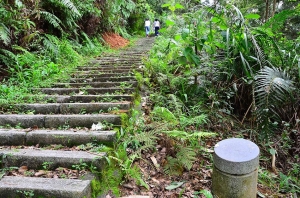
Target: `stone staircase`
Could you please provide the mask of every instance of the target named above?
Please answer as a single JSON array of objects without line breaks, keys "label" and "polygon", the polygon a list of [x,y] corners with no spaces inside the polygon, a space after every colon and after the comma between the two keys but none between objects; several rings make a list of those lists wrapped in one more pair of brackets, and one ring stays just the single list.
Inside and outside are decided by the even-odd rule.
[{"label": "stone staircase", "polygon": [[[77,71],[73,73],[69,83],[58,83],[49,88],[34,89],[33,93],[42,93],[42,102],[32,104],[28,103],[13,105],[12,110],[0,115],[0,153],[2,169],[26,167],[28,169],[41,170],[43,165],[47,164],[47,170],[54,170],[58,168],[71,168],[75,165],[85,164],[94,167],[99,171],[105,167],[105,153],[96,153],[72,149],[72,147],[93,142],[106,145],[111,147],[116,139],[116,133],[113,129],[121,126],[122,122],[121,113],[126,113],[130,110],[134,94],[138,89],[138,84],[134,76],[134,70],[141,72],[143,66],[142,59],[150,48],[154,38],[142,38],[137,41],[134,46],[121,50],[119,54],[107,54],[94,60],[87,66],[78,67]],[[91,174],[75,179],[32,177],[23,175],[9,176],[5,173],[0,181],[0,197],[6,198],[25,197],[25,193],[32,193],[32,197],[79,198],[84,197],[88,198],[92,197],[91,182],[95,177]],[[91,130],[92,125],[99,126],[100,122],[103,129]],[[59,145],[59,150],[49,149],[51,145]]]}]

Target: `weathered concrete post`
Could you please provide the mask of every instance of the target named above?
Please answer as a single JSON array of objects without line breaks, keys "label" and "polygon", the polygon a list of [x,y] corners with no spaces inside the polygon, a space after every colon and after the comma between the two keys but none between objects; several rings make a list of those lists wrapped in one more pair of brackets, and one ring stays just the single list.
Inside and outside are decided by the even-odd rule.
[{"label": "weathered concrete post", "polygon": [[259,160],[259,149],[257,145],[250,141],[240,138],[232,138],[230,139],[223,140],[216,144],[214,150],[214,163],[212,179],[212,191],[214,196],[218,198],[256,198],[257,190],[257,183]]}]

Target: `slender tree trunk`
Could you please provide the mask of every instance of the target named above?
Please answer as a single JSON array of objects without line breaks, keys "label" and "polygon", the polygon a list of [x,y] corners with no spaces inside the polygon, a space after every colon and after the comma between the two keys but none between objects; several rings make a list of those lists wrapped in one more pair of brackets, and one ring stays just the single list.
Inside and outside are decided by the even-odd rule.
[{"label": "slender tree trunk", "polygon": [[265,10],[265,22],[266,22],[269,16],[269,0],[264,1],[266,2],[265,5],[266,3]]},{"label": "slender tree trunk", "polygon": [[272,12],[273,10],[272,15],[271,17],[272,17],[275,15],[276,9],[276,0],[273,0],[273,9]]}]

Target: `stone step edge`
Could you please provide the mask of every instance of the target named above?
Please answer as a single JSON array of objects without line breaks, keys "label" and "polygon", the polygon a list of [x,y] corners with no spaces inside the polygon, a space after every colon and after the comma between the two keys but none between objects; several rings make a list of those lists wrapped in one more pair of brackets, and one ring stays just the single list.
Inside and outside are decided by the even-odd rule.
[{"label": "stone step edge", "polygon": [[113,111],[117,113],[118,111],[121,113],[129,110],[131,106],[131,102],[125,101],[124,102],[112,103],[104,102],[76,103],[41,103],[25,104],[21,104],[11,105],[11,108],[15,110],[16,111],[23,112],[25,115],[27,111],[32,113],[30,114],[79,114],[98,113],[100,112],[105,113]]},{"label": "stone step edge", "polygon": [[113,98],[116,98],[113,100],[124,101],[132,101],[133,97],[134,96],[130,94],[118,95],[75,95],[71,96],[65,95],[49,95],[44,94],[40,95],[28,95],[24,98],[26,99],[27,96],[27,99],[34,98],[40,98],[44,101],[49,100],[48,103],[51,103],[52,100],[55,103],[72,103],[73,101],[76,102],[85,102],[85,103],[93,101],[106,100]]},{"label": "stone step edge", "polygon": [[66,146],[71,146],[89,143],[90,142],[95,142],[99,144],[103,144],[108,146],[112,146],[116,140],[116,131],[85,131],[63,130],[37,130],[27,129],[23,130],[19,129],[0,129],[0,145],[11,146],[24,145],[28,146],[40,144],[38,145],[40,146],[55,144],[58,144]]},{"label": "stone step edge", "polygon": [[105,159],[106,153],[102,152],[103,153],[92,154],[91,152],[83,151],[76,151],[54,150],[30,149],[0,149],[0,156],[2,159],[2,164],[5,167],[15,167],[26,166],[30,169],[40,170],[43,169],[43,164],[47,163],[47,170],[53,170],[59,167],[72,168],[73,165],[82,165],[82,163],[86,163],[88,169],[90,167],[95,167],[99,172],[105,165],[106,161]]},{"label": "stone step edge", "polygon": [[81,198],[85,197],[87,198],[91,198],[92,196],[90,180],[68,179],[38,178],[40,177],[24,177],[4,176],[0,181],[0,193],[1,197],[22,197],[21,193],[25,191],[28,192],[33,191],[35,197],[39,196],[63,198],[74,198],[76,197]]},{"label": "stone step edge", "polygon": [[62,127],[67,128],[65,127],[71,128],[82,127],[91,128],[93,124],[96,124],[100,122],[105,122],[111,124],[115,126],[121,126],[121,119],[120,115],[106,114],[86,114],[80,115],[76,114],[72,115],[29,115],[23,114],[25,115],[11,114],[0,115],[0,126],[8,126],[8,125],[13,127],[18,126],[24,128],[57,128]]}]

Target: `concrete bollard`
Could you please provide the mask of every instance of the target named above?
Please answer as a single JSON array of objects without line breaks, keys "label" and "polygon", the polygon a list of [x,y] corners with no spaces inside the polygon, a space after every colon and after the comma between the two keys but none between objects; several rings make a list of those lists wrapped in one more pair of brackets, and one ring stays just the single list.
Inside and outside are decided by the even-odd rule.
[{"label": "concrete bollard", "polygon": [[214,160],[214,164],[212,178],[212,192],[215,198],[256,198],[257,190],[258,167],[259,165],[259,149],[257,145],[250,141],[240,138],[232,138],[221,141],[215,145],[213,158]]}]

